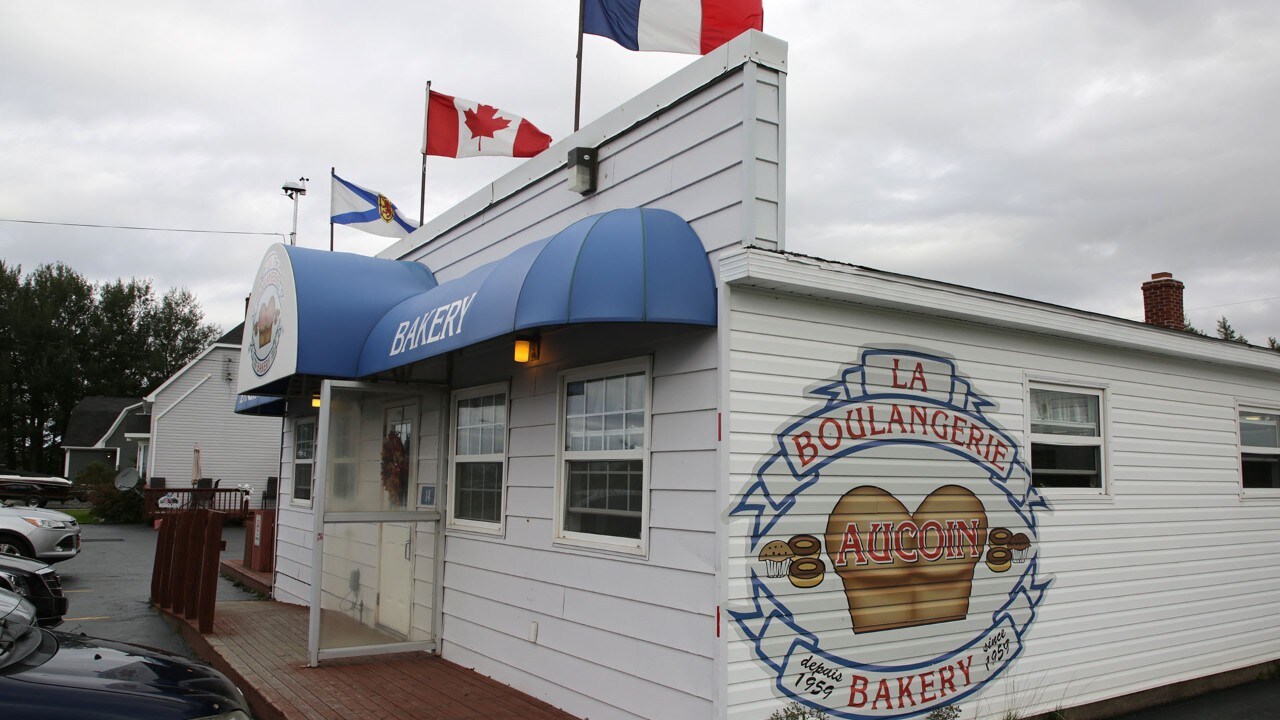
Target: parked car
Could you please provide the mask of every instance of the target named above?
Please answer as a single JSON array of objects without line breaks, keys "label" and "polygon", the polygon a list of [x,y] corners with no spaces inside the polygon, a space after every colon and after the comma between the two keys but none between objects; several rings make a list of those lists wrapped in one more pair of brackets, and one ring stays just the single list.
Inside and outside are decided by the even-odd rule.
[{"label": "parked car", "polygon": [[0,717],[52,720],[253,720],[242,692],[225,676],[210,666],[139,646],[40,629],[33,604],[8,591],[0,590]]},{"label": "parked car", "polygon": [[58,562],[74,558],[81,550],[81,529],[74,517],[61,512],[38,508],[2,506],[0,510],[0,554],[17,555],[50,563]]},{"label": "parked car", "polygon": [[45,507],[50,500],[64,502],[74,497],[79,498],[81,494],[77,493],[71,480],[61,477],[26,471],[0,468],[0,500],[15,500],[30,507]]},{"label": "parked car", "polygon": [[8,590],[24,598],[36,607],[38,625],[48,628],[60,625],[68,607],[68,601],[63,592],[60,578],[55,570],[47,563],[11,555],[0,555],[0,589]]}]

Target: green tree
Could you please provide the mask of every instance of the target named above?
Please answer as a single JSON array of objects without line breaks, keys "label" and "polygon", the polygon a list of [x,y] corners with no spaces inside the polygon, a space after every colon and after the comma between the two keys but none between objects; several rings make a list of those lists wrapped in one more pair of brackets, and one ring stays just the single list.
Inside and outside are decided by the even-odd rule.
[{"label": "green tree", "polygon": [[1249,344],[1248,339],[1237,333],[1231,325],[1225,316],[1220,316],[1217,325],[1217,336],[1221,339],[1242,344]]},{"label": "green tree", "polygon": [[217,327],[203,322],[203,314],[194,296],[186,289],[172,289],[158,300],[148,280],[115,281],[94,285],[65,264],[42,265],[24,277],[20,267],[11,267],[0,261],[0,414],[0,461],[7,466],[54,473],[62,467],[61,440],[75,404],[88,395],[141,396],[158,385],[206,348],[219,334]]},{"label": "green tree", "polygon": [[15,460],[20,467],[46,472],[59,467],[57,447],[74,404],[86,395],[86,384],[82,369],[90,344],[87,328],[94,302],[93,286],[72,269],[60,263],[41,266],[25,277],[13,304],[10,318],[14,331],[14,391],[21,413],[17,419]]},{"label": "green tree", "polygon": [[14,385],[15,380],[14,359],[16,353],[13,320],[14,305],[21,287],[21,267],[10,267],[0,258],[0,435],[0,466],[16,465],[17,445],[17,427],[16,420],[19,415]]},{"label": "green tree", "polygon": [[149,351],[144,331],[145,318],[154,311],[154,294],[150,282],[133,279],[127,283],[120,280],[100,284],[91,329],[95,351],[91,357],[92,367],[85,368],[90,381],[97,389],[94,394],[122,397],[136,396],[151,384],[152,374],[149,362]]},{"label": "green tree", "polygon": [[147,384],[154,385],[169,377],[211,344],[221,333],[217,327],[203,322],[203,313],[195,296],[184,288],[168,290],[161,301],[142,317],[139,329],[146,342],[148,357],[147,365],[151,375]]}]

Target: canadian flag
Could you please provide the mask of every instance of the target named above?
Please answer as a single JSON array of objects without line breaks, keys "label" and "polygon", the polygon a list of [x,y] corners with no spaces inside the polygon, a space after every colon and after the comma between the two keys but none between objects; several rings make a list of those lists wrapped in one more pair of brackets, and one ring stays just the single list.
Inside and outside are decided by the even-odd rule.
[{"label": "canadian flag", "polygon": [[427,113],[424,146],[424,154],[458,158],[483,156],[533,157],[550,146],[551,138],[525,119],[492,106],[461,98],[430,91]]}]

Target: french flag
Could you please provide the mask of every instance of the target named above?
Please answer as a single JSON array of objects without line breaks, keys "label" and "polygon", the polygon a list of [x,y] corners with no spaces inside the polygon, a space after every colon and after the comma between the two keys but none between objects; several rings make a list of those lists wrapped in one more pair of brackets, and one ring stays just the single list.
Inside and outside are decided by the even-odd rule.
[{"label": "french flag", "polygon": [[630,50],[707,54],[745,31],[763,29],[763,13],[762,0],[583,0],[583,32],[611,39]]}]

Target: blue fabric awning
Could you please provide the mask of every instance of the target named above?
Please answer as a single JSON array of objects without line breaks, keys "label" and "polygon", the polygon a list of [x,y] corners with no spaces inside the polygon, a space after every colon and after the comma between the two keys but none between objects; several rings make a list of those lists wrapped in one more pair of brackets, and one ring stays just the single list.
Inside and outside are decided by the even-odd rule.
[{"label": "blue fabric awning", "polygon": [[357,378],[357,364],[366,338],[388,308],[437,286],[433,273],[423,264],[276,244],[267,251],[261,264],[249,303],[241,355],[238,392],[256,395],[284,395],[290,378],[299,375],[341,378]]},{"label": "blue fabric awning", "polygon": [[267,416],[272,417],[284,417],[286,413],[286,398],[279,397],[248,395],[238,395],[234,412],[237,414]]},{"label": "blue fabric awning", "polygon": [[367,376],[507,334],[533,328],[574,323],[607,322],[675,323],[714,326],[717,320],[714,278],[703,244],[688,223],[671,211],[638,208],[615,210],[582,219],[553,236],[524,246],[503,258],[405,300],[391,308],[372,329],[360,355],[357,376]]}]

